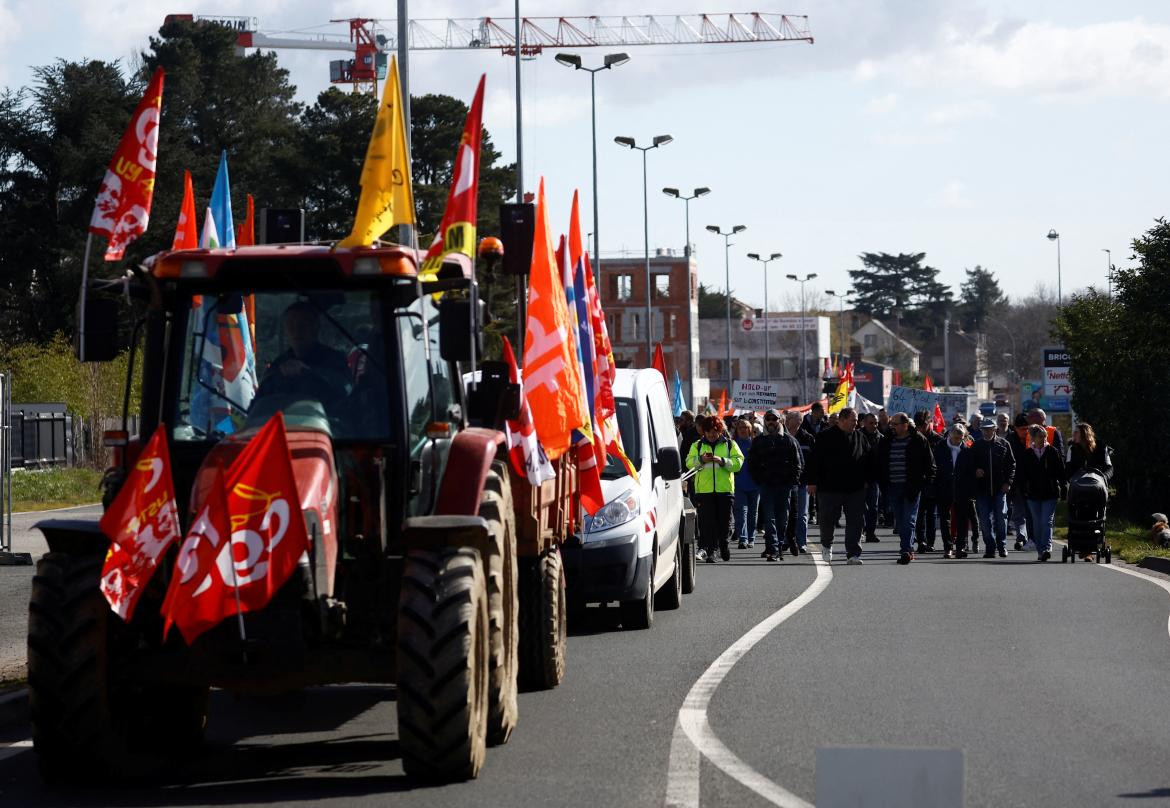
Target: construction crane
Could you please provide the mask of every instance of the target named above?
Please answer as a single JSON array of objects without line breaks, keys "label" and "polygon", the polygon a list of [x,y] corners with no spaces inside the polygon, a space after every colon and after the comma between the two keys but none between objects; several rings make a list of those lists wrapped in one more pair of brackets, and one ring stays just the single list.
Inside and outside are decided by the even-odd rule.
[{"label": "construction crane", "polygon": [[[740,44],[814,41],[805,15],[749,12],[742,13],[556,17],[520,17],[519,56],[533,58],[547,48],[624,47],[659,45]],[[330,62],[330,81],[335,84],[352,84],[355,92],[367,92],[377,95],[377,81],[385,77],[387,53],[398,48],[396,21],[362,18],[330,21],[349,24],[349,37],[340,34],[297,32],[261,33],[255,16],[169,15],[167,21],[174,19],[212,22],[237,31],[237,48],[308,49],[350,52],[354,58]],[[457,50],[498,50],[504,55],[517,55],[516,18],[460,18],[410,19],[408,25],[410,51]]]}]

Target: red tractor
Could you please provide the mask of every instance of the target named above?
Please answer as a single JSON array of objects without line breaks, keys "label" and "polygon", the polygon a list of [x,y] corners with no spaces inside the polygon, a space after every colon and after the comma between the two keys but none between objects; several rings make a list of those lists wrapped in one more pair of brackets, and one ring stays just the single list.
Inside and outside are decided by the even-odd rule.
[{"label": "red tractor", "polygon": [[[563,459],[556,478],[535,489],[511,471],[500,429],[519,404],[519,391],[498,363],[480,363],[483,308],[469,260],[448,257],[437,280],[419,281],[416,252],[395,246],[350,250],[284,245],[163,253],[118,281],[92,284],[85,305],[86,360],[111,359],[128,334],[132,347],[128,384],[141,373],[141,436],[121,435],[105,498],[110,503],[147,436],[165,424],[183,528],[200,507],[213,468],[230,462],[269,419],[282,412],[311,549],[266,608],[224,622],[189,645],[173,630],[164,642],[159,609],[178,547],[171,548],[128,624],[110,610],[97,586],[109,543],[95,521],[51,520],[40,524],[51,550],[40,561],[29,606],[29,678],[34,745],[42,771],[51,782],[148,773],[202,739],[210,688],[263,693],[345,681],[395,684],[401,758],[407,774],[432,781],[475,778],[489,745],[506,743],[516,723],[518,682],[535,689],[556,686],[564,672],[565,604],[559,546],[581,519],[574,468]],[[231,542],[236,571],[245,575],[253,554]],[[251,360],[234,331],[246,320],[253,334]],[[461,380],[469,369],[481,381],[465,390]]]}]

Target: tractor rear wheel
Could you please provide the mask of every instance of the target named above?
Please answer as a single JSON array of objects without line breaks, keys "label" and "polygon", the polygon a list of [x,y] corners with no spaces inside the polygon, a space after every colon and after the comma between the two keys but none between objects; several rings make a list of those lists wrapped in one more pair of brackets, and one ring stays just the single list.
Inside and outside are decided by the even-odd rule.
[{"label": "tractor rear wheel", "polygon": [[149,775],[165,762],[164,756],[190,750],[201,741],[207,718],[208,687],[135,683],[127,680],[126,660],[136,640],[111,611],[98,586],[104,557],[48,553],[39,561],[29,605],[28,666],[33,741],[42,775],[49,783],[82,783]]},{"label": "tractor rear wheel", "polygon": [[485,485],[478,514],[488,522],[493,548],[488,563],[488,592],[490,627],[489,672],[489,698],[487,740],[489,745],[499,745],[507,742],[518,720],[518,643],[519,639],[515,525],[515,518],[507,468],[498,462],[493,464]]},{"label": "tractor rear wheel", "polygon": [[487,585],[479,552],[472,548],[446,548],[436,551],[410,550],[406,557],[398,615],[397,687],[398,731],[403,767],[408,775],[424,780],[441,781],[469,780],[477,776],[485,759],[489,685],[489,626]]},{"label": "tractor rear wheel", "polygon": [[562,562],[559,549],[554,547],[546,550],[536,559],[524,559],[520,589],[520,669],[521,683],[527,690],[544,690],[556,687],[564,678],[567,632],[566,593]]}]

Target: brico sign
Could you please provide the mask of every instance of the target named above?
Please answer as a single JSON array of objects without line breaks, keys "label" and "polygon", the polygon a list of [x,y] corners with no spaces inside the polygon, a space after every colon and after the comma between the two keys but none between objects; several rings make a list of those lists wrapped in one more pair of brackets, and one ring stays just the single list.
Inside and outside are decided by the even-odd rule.
[{"label": "brico sign", "polygon": [[1071,375],[1070,371],[1071,359],[1069,352],[1061,347],[1048,347],[1043,349],[1042,356],[1042,366],[1044,393],[1045,398],[1066,398],[1071,396]]}]

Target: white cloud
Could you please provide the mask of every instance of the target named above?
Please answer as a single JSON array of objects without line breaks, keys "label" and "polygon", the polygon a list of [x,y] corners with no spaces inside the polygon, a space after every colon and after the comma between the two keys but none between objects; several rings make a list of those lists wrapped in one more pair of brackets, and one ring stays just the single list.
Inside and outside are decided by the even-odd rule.
[{"label": "white cloud", "polygon": [[865,111],[870,114],[880,115],[889,113],[897,107],[899,99],[897,93],[889,93],[884,95],[872,98],[866,104]]},{"label": "white cloud", "polygon": [[989,117],[995,113],[992,105],[985,101],[975,100],[973,101],[959,102],[942,105],[931,110],[925,115],[928,123],[943,125],[956,123],[966,120]]},{"label": "white cloud", "polygon": [[964,86],[1056,93],[1085,92],[1170,95],[1170,25],[1136,20],[1105,22],[1070,27],[1038,22],[985,28],[976,32],[949,27],[933,48],[914,53],[906,52],[857,67],[857,74],[872,77],[893,76],[918,84],[953,87]]},{"label": "white cloud", "polygon": [[961,182],[956,180],[952,180],[945,185],[940,195],[940,202],[943,207],[950,208],[965,208],[971,206],[965,195],[965,185]]}]

